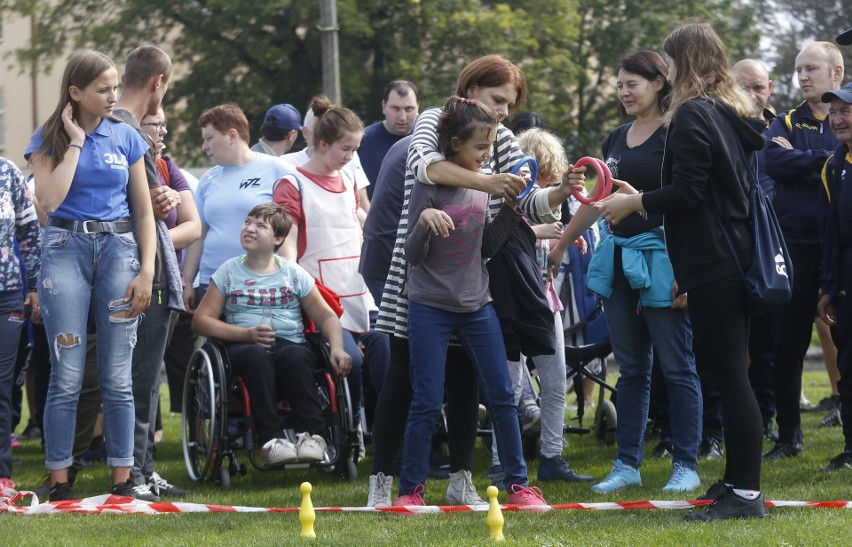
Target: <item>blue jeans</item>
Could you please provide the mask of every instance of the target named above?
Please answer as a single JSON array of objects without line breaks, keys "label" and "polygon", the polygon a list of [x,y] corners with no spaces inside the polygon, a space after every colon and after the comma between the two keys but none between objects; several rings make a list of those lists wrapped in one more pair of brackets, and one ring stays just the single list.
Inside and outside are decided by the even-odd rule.
[{"label": "blue jeans", "polygon": [[638,469],[641,465],[644,447],[644,434],[648,417],[653,352],[657,353],[669,394],[670,422],[674,447],[673,461],[691,469],[697,468],[697,454],[702,432],[702,405],[701,390],[692,347],[692,331],[687,311],[668,308],[638,308],[639,296],[638,290],[632,289],[617,262],[612,294],[604,303],[615,359],[619,367],[616,438],[618,446],[618,458],[627,465]]},{"label": "blue jeans", "polygon": [[138,318],[129,319],[116,316],[130,308],[130,303],[124,301],[128,286],[140,269],[136,240],[132,232],[117,234],[83,234],[49,226],[44,232],[41,270],[39,280],[39,296],[53,364],[44,415],[46,464],[49,470],[61,470],[71,466],[77,407],[85,366],[87,318],[91,306],[98,335],[97,352],[97,365],[104,409],[104,431],[107,442],[107,464],[113,467],[130,467],[133,463],[134,400],[131,385],[131,358],[136,341]]},{"label": "blue jeans", "polygon": [[11,442],[13,410],[12,397],[16,360],[21,331],[25,324],[23,298],[19,290],[16,294],[0,293],[0,478],[12,478],[12,455]]},{"label": "blue jeans", "polygon": [[417,485],[425,483],[428,471],[432,432],[441,411],[444,391],[446,351],[452,332],[456,333],[460,342],[477,372],[479,382],[492,415],[498,450],[506,474],[505,485],[508,492],[513,484],[527,486],[527,469],[522,452],[518,412],[508,371],[506,354],[498,319],[490,303],[472,313],[453,313],[410,301],[408,323],[410,358],[410,372],[413,395],[406,426],[399,491],[399,495],[411,495]]}]

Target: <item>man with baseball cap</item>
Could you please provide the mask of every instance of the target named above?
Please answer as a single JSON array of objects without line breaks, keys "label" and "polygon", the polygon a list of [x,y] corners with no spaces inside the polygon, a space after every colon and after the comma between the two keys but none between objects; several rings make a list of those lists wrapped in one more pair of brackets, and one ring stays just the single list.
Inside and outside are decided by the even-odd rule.
[{"label": "man with baseball cap", "polygon": [[[847,84],[839,89],[824,93],[821,98],[822,102],[830,104],[828,115],[831,128],[840,144],[826,162],[822,173],[823,195],[828,203],[828,215],[822,231],[823,258],[820,279],[820,298],[817,309],[819,317],[831,327],[832,337],[838,349],[838,367],[840,374],[838,385],[840,412],[845,443],[843,452],[829,462],[824,471],[852,469],[852,309],[847,299],[852,292],[852,225],[849,220],[852,215],[852,84]],[[839,44],[844,34],[852,44],[852,29],[837,38]]]},{"label": "man with baseball cap", "polygon": [[298,137],[298,132],[303,128],[300,124],[301,115],[295,107],[286,103],[271,106],[267,112],[261,130],[261,137],[255,145],[251,147],[252,151],[275,156],[281,156],[289,151]]}]

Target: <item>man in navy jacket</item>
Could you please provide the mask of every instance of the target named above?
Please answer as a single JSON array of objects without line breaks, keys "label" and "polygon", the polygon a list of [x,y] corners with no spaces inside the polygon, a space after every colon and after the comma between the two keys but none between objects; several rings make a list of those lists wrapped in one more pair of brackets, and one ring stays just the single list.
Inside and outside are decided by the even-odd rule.
[{"label": "man in navy jacket", "polygon": [[799,404],[803,360],[810,341],[819,288],[819,268],[821,256],[820,226],[825,216],[825,206],[821,196],[821,171],[826,160],[839,143],[829,128],[828,104],[822,102],[823,94],[839,87],[844,75],[843,58],[837,46],[828,42],[814,42],[805,47],[796,58],[795,69],[804,100],[799,106],[778,116],[771,124],[766,134],[768,142],[765,153],[767,174],[774,179],[776,186],[773,204],[787,244],[793,267],[793,292],[791,300],[777,311],[774,351],[774,386],[779,437],[775,445],[764,457],[764,461],[800,456],[802,452],[802,435]]}]

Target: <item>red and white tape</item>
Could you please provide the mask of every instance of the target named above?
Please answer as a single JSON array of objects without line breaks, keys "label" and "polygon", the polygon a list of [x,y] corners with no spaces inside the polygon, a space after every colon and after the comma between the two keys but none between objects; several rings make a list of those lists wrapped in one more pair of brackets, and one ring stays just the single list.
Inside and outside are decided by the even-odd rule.
[{"label": "red and white tape", "polygon": [[[143,514],[234,512],[265,512],[298,513],[300,508],[266,508],[175,502],[145,502],[122,496],[104,495],[70,501],[40,503],[33,492],[6,490],[0,493],[0,512],[28,515],[43,515],[67,513],[100,514],[132,513]],[[529,507],[519,507],[511,504],[501,505],[503,511],[598,510],[631,510],[654,509],[684,510],[707,505],[709,501],[690,500],[574,503]],[[324,507],[314,508],[314,512],[362,512],[393,513],[410,515],[419,514],[467,512],[486,512],[488,504],[472,506],[420,506],[373,508],[369,507]],[[852,501],[767,501],[767,507],[797,507],[843,509],[852,509]],[[30,506],[17,505],[30,497]]]}]

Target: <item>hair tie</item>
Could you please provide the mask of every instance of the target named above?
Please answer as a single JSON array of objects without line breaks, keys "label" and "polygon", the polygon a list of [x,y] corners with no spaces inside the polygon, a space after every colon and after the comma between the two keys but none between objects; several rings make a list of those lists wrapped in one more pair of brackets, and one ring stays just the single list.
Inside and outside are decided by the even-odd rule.
[{"label": "hair tie", "polygon": [[460,97],[459,99],[461,103],[468,105],[475,105],[476,103],[475,99],[463,98]]}]

